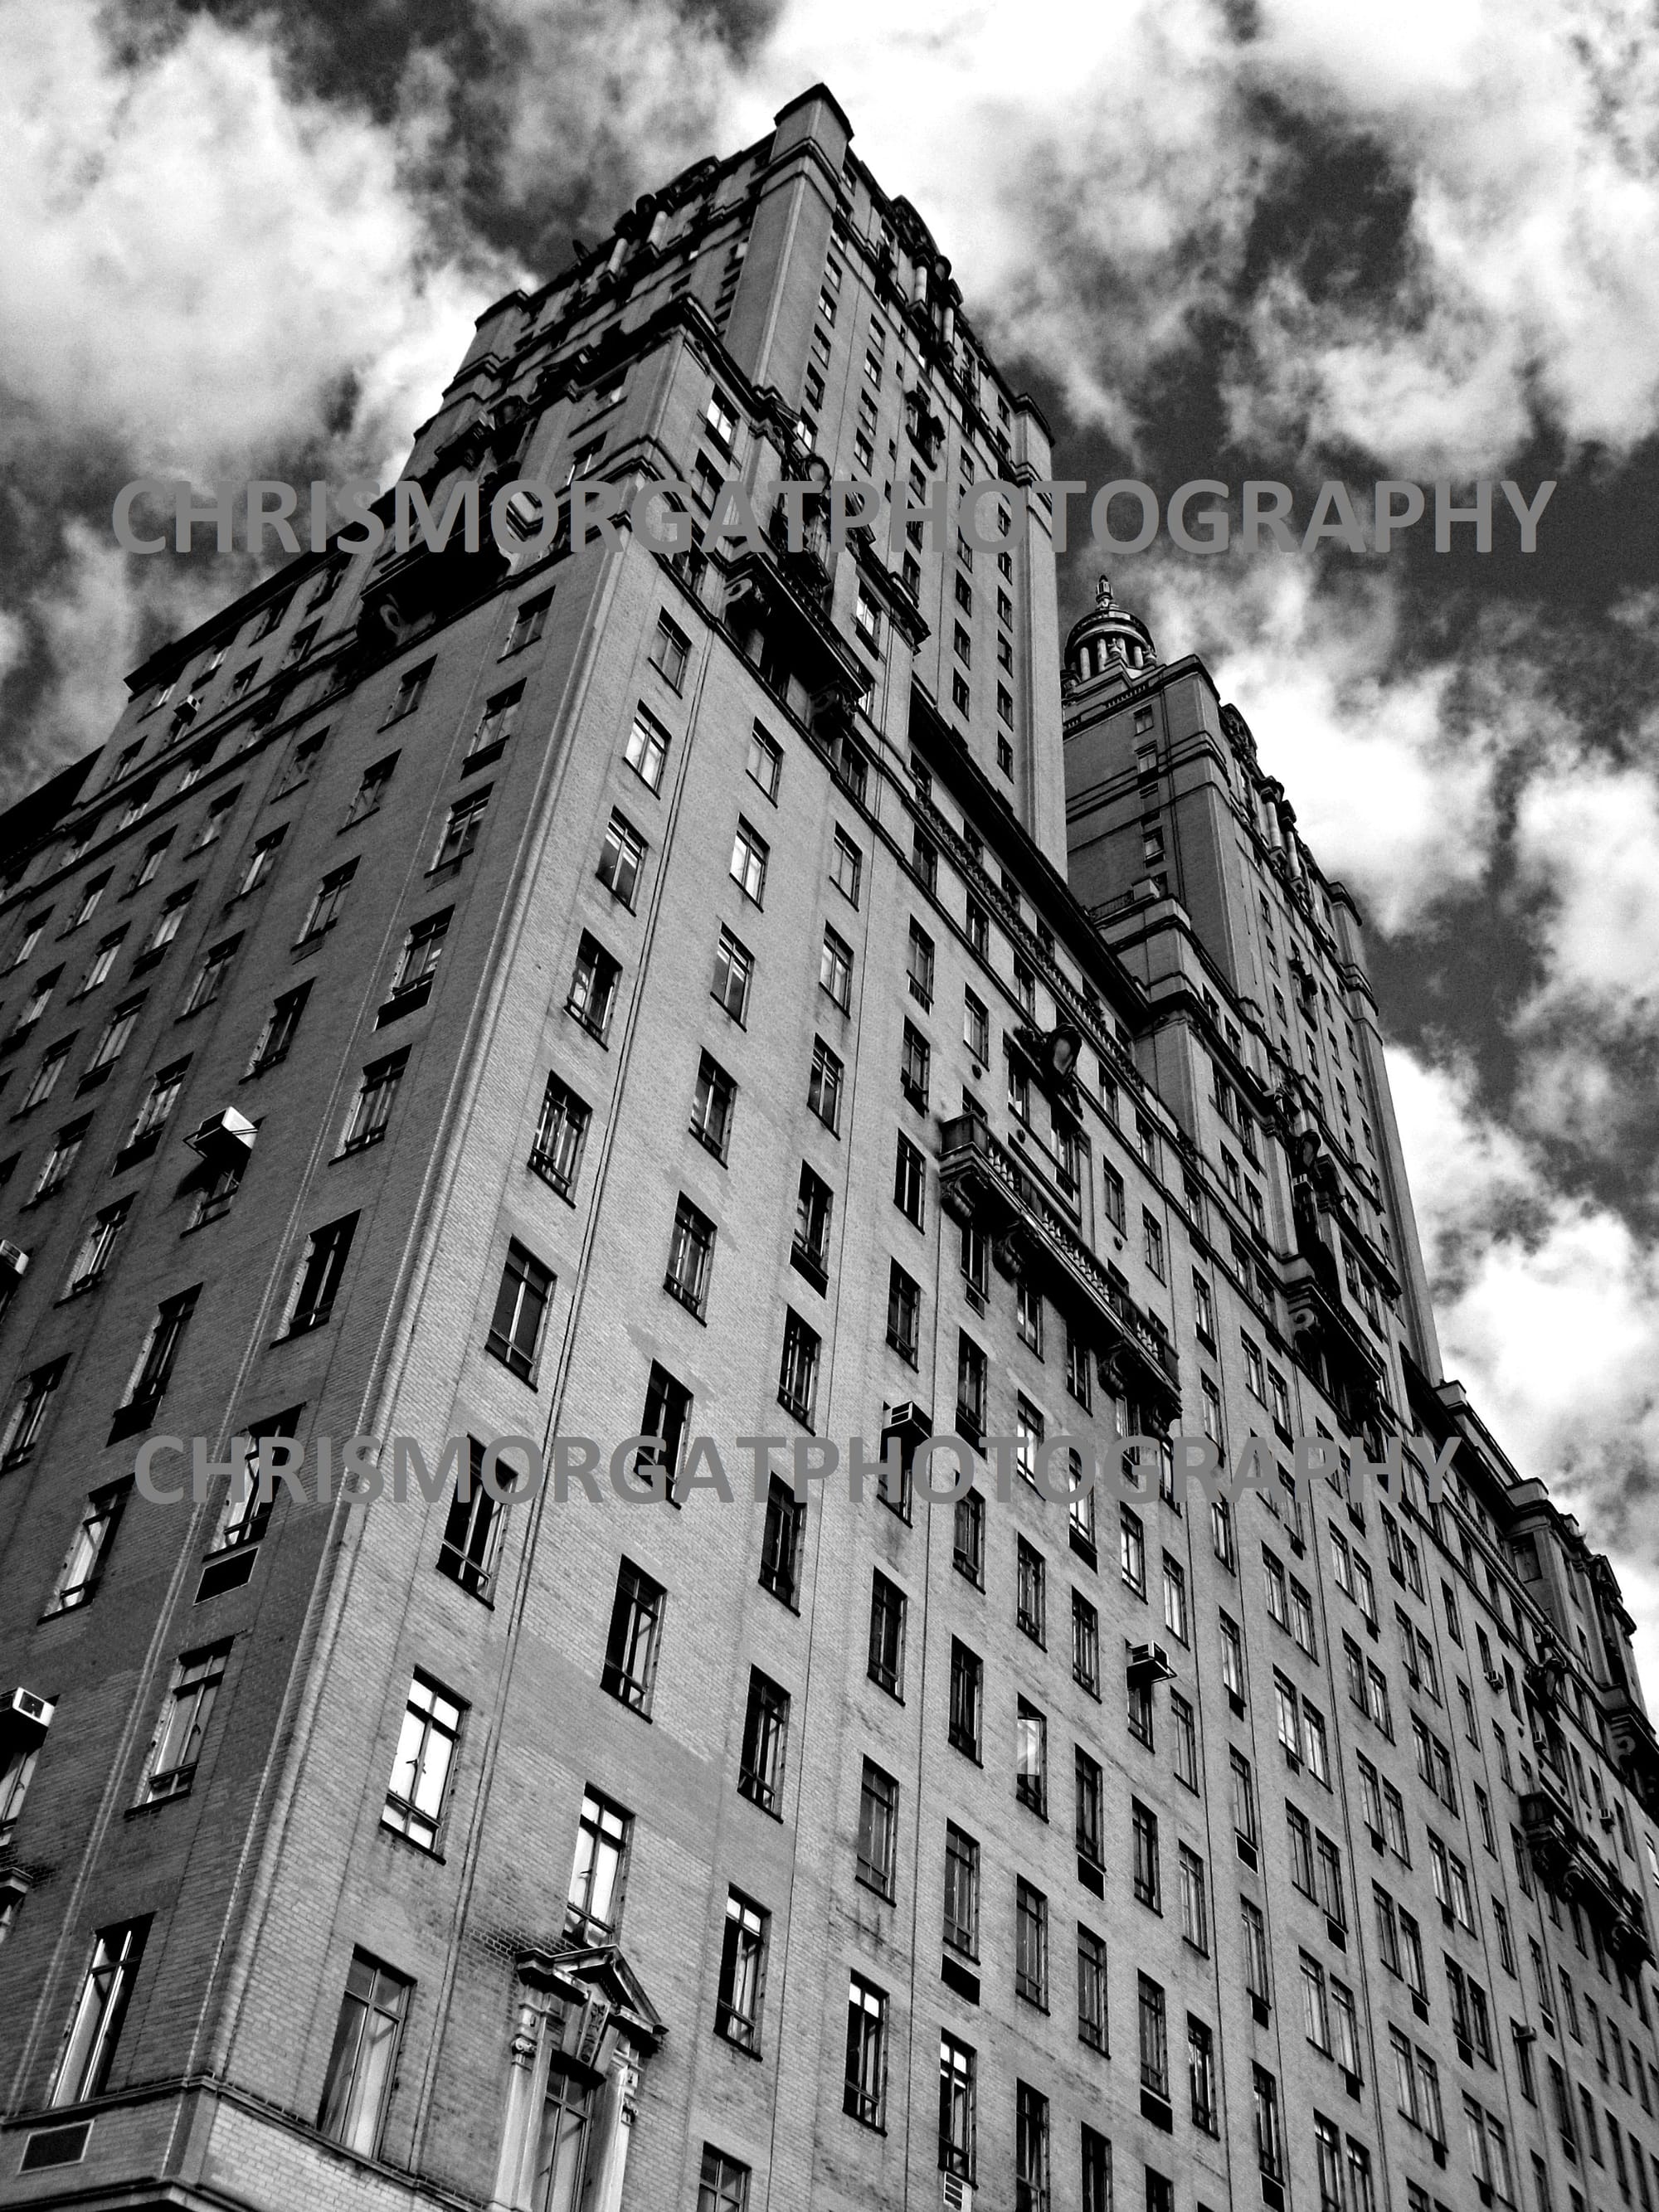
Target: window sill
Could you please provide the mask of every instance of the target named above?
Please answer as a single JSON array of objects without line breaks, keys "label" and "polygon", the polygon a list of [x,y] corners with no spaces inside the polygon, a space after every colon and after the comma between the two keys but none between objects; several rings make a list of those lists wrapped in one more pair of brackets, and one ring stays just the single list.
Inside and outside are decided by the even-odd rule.
[{"label": "window sill", "polygon": [[439,1865],[446,1864],[444,1854],[436,1846],[424,1844],[404,1832],[385,1818],[384,1814],[378,1826],[380,1834],[416,1853],[423,1861]]},{"label": "window sill", "polygon": [[431,983],[428,981],[391,996],[378,1008],[374,1025],[376,1029],[385,1027],[425,1006],[430,998]]}]

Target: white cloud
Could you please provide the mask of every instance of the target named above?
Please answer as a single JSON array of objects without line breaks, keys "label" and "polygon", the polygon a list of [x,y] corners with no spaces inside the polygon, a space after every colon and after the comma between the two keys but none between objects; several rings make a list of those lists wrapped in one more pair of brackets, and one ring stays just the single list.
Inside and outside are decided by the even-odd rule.
[{"label": "white cloud", "polygon": [[[1631,1571],[1659,1578],[1659,1534],[1650,1505],[1659,1469],[1659,1251],[1609,1208],[1552,1188],[1540,1155],[1481,1109],[1467,1069],[1431,1066],[1397,1048],[1388,1058],[1394,1097],[1436,1305],[1443,1371],[1460,1379],[1523,1477],[1542,1477],[1563,1507],[1577,1511],[1591,1543],[1614,1552]],[[1659,1640],[1639,1653],[1649,1677],[1659,1686]]]},{"label": "white cloud", "polygon": [[1423,924],[1438,900],[1476,884],[1490,860],[1497,827],[1491,787],[1501,741],[1492,724],[1466,731],[1448,712],[1455,668],[1449,662],[1400,672],[1397,602],[1386,569],[1340,594],[1317,592],[1312,562],[1266,552],[1231,561],[1176,561],[1135,569],[1125,593],[1147,614],[1165,659],[1188,649],[1202,651],[1224,697],[1236,701],[1255,733],[1263,769],[1283,781],[1297,811],[1298,829],[1328,873],[1344,880],[1360,899],[1368,920],[1389,933]]},{"label": "white cloud", "polygon": [[398,456],[465,349],[474,315],[507,267],[484,253],[465,270],[442,258],[400,172],[397,141],[368,119],[301,96],[281,81],[273,52],[258,38],[195,15],[176,39],[129,64],[114,58],[99,9],[82,0],[19,0],[0,13],[0,194],[9,212],[0,241],[0,384],[54,441],[93,438],[116,447],[131,472],[266,474],[279,450],[328,440],[326,428],[349,380],[360,387],[344,445],[357,460],[383,465]]}]

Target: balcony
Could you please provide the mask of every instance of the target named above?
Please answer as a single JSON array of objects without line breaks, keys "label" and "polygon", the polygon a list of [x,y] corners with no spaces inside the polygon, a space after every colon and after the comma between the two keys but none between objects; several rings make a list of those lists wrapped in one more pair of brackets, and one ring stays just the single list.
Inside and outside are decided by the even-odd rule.
[{"label": "balcony", "polygon": [[1569,1803],[1554,1791],[1534,1791],[1521,1797],[1522,1832],[1537,1872],[1551,1889],[1585,1908],[1597,1922],[1607,1948],[1627,1970],[1638,1970],[1655,1957],[1640,1896],[1625,1883],[1607,1858],[1582,1830]]},{"label": "balcony", "polygon": [[1335,1265],[1322,1243],[1310,1250],[1305,1241],[1302,1251],[1285,1265],[1283,1279],[1296,1353],[1318,1380],[1328,1382],[1331,1396],[1356,1421],[1373,1412],[1378,1401],[1381,1364],[1358,1321],[1346,1310],[1338,1283]]},{"label": "balcony", "polygon": [[956,1219],[981,1227],[989,1237],[1000,1269],[1044,1278],[1054,1299],[1092,1345],[1102,1387],[1137,1401],[1150,1428],[1159,1433],[1180,1416],[1179,1362],[1172,1346],[1098,1262],[1061,1212],[975,1115],[948,1119],[942,1127],[939,1165],[942,1205]]}]

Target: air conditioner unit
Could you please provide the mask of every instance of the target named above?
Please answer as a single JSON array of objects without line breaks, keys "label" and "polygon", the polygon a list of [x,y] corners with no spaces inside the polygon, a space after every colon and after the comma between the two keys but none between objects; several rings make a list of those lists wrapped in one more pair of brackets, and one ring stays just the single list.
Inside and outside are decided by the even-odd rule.
[{"label": "air conditioner unit", "polygon": [[257,1133],[254,1124],[234,1109],[227,1109],[205,1119],[185,1140],[188,1146],[205,1158],[240,1151],[245,1153],[252,1150]]},{"label": "air conditioner unit", "polygon": [[1495,1668],[1487,1668],[1485,1673],[1485,1678],[1489,1686],[1494,1689],[1500,1689],[1503,1686],[1503,1678],[1501,1673]]},{"label": "air conditioner unit", "polygon": [[941,2203],[945,2212],[973,2212],[975,2191],[973,2186],[957,2175],[947,2172],[941,2175]]},{"label": "air conditioner unit", "polygon": [[1603,1831],[1610,1832],[1613,1829],[1615,1818],[1612,1808],[1604,1808],[1600,1814],[1600,1825]]},{"label": "air conditioner unit", "polygon": [[1170,1660],[1166,1650],[1159,1644],[1140,1643],[1129,1645],[1127,1654],[1127,1672],[1131,1680],[1166,1680],[1173,1678],[1176,1671]]},{"label": "air conditioner unit", "polygon": [[56,1711],[54,1703],[21,1686],[0,1695],[0,1737],[46,1733]]},{"label": "air conditioner unit", "polygon": [[15,1280],[21,1278],[26,1272],[29,1264],[29,1256],[27,1251],[7,1240],[0,1240],[0,1275],[9,1275]]}]

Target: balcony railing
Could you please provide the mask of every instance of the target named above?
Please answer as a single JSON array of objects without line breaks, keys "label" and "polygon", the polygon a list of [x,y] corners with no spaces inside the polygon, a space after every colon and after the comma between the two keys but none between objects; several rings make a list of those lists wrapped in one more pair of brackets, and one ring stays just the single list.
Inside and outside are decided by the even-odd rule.
[{"label": "balcony railing", "polygon": [[1135,1399],[1154,1427],[1165,1427],[1180,1414],[1179,1365],[1173,1346],[1097,1261],[1060,1211],[975,1115],[963,1115],[943,1123],[939,1163],[942,1205],[955,1218],[985,1230],[1004,1271],[1038,1272],[1057,1287],[1057,1300],[1093,1341],[1102,1386]]},{"label": "balcony railing", "polygon": [[1598,1923],[1607,1947],[1625,1966],[1639,1967],[1655,1956],[1642,1901],[1578,1824],[1575,1810],[1562,1795],[1540,1790],[1522,1796],[1520,1807],[1523,1837],[1538,1874],[1554,1892],[1583,1905]]}]

